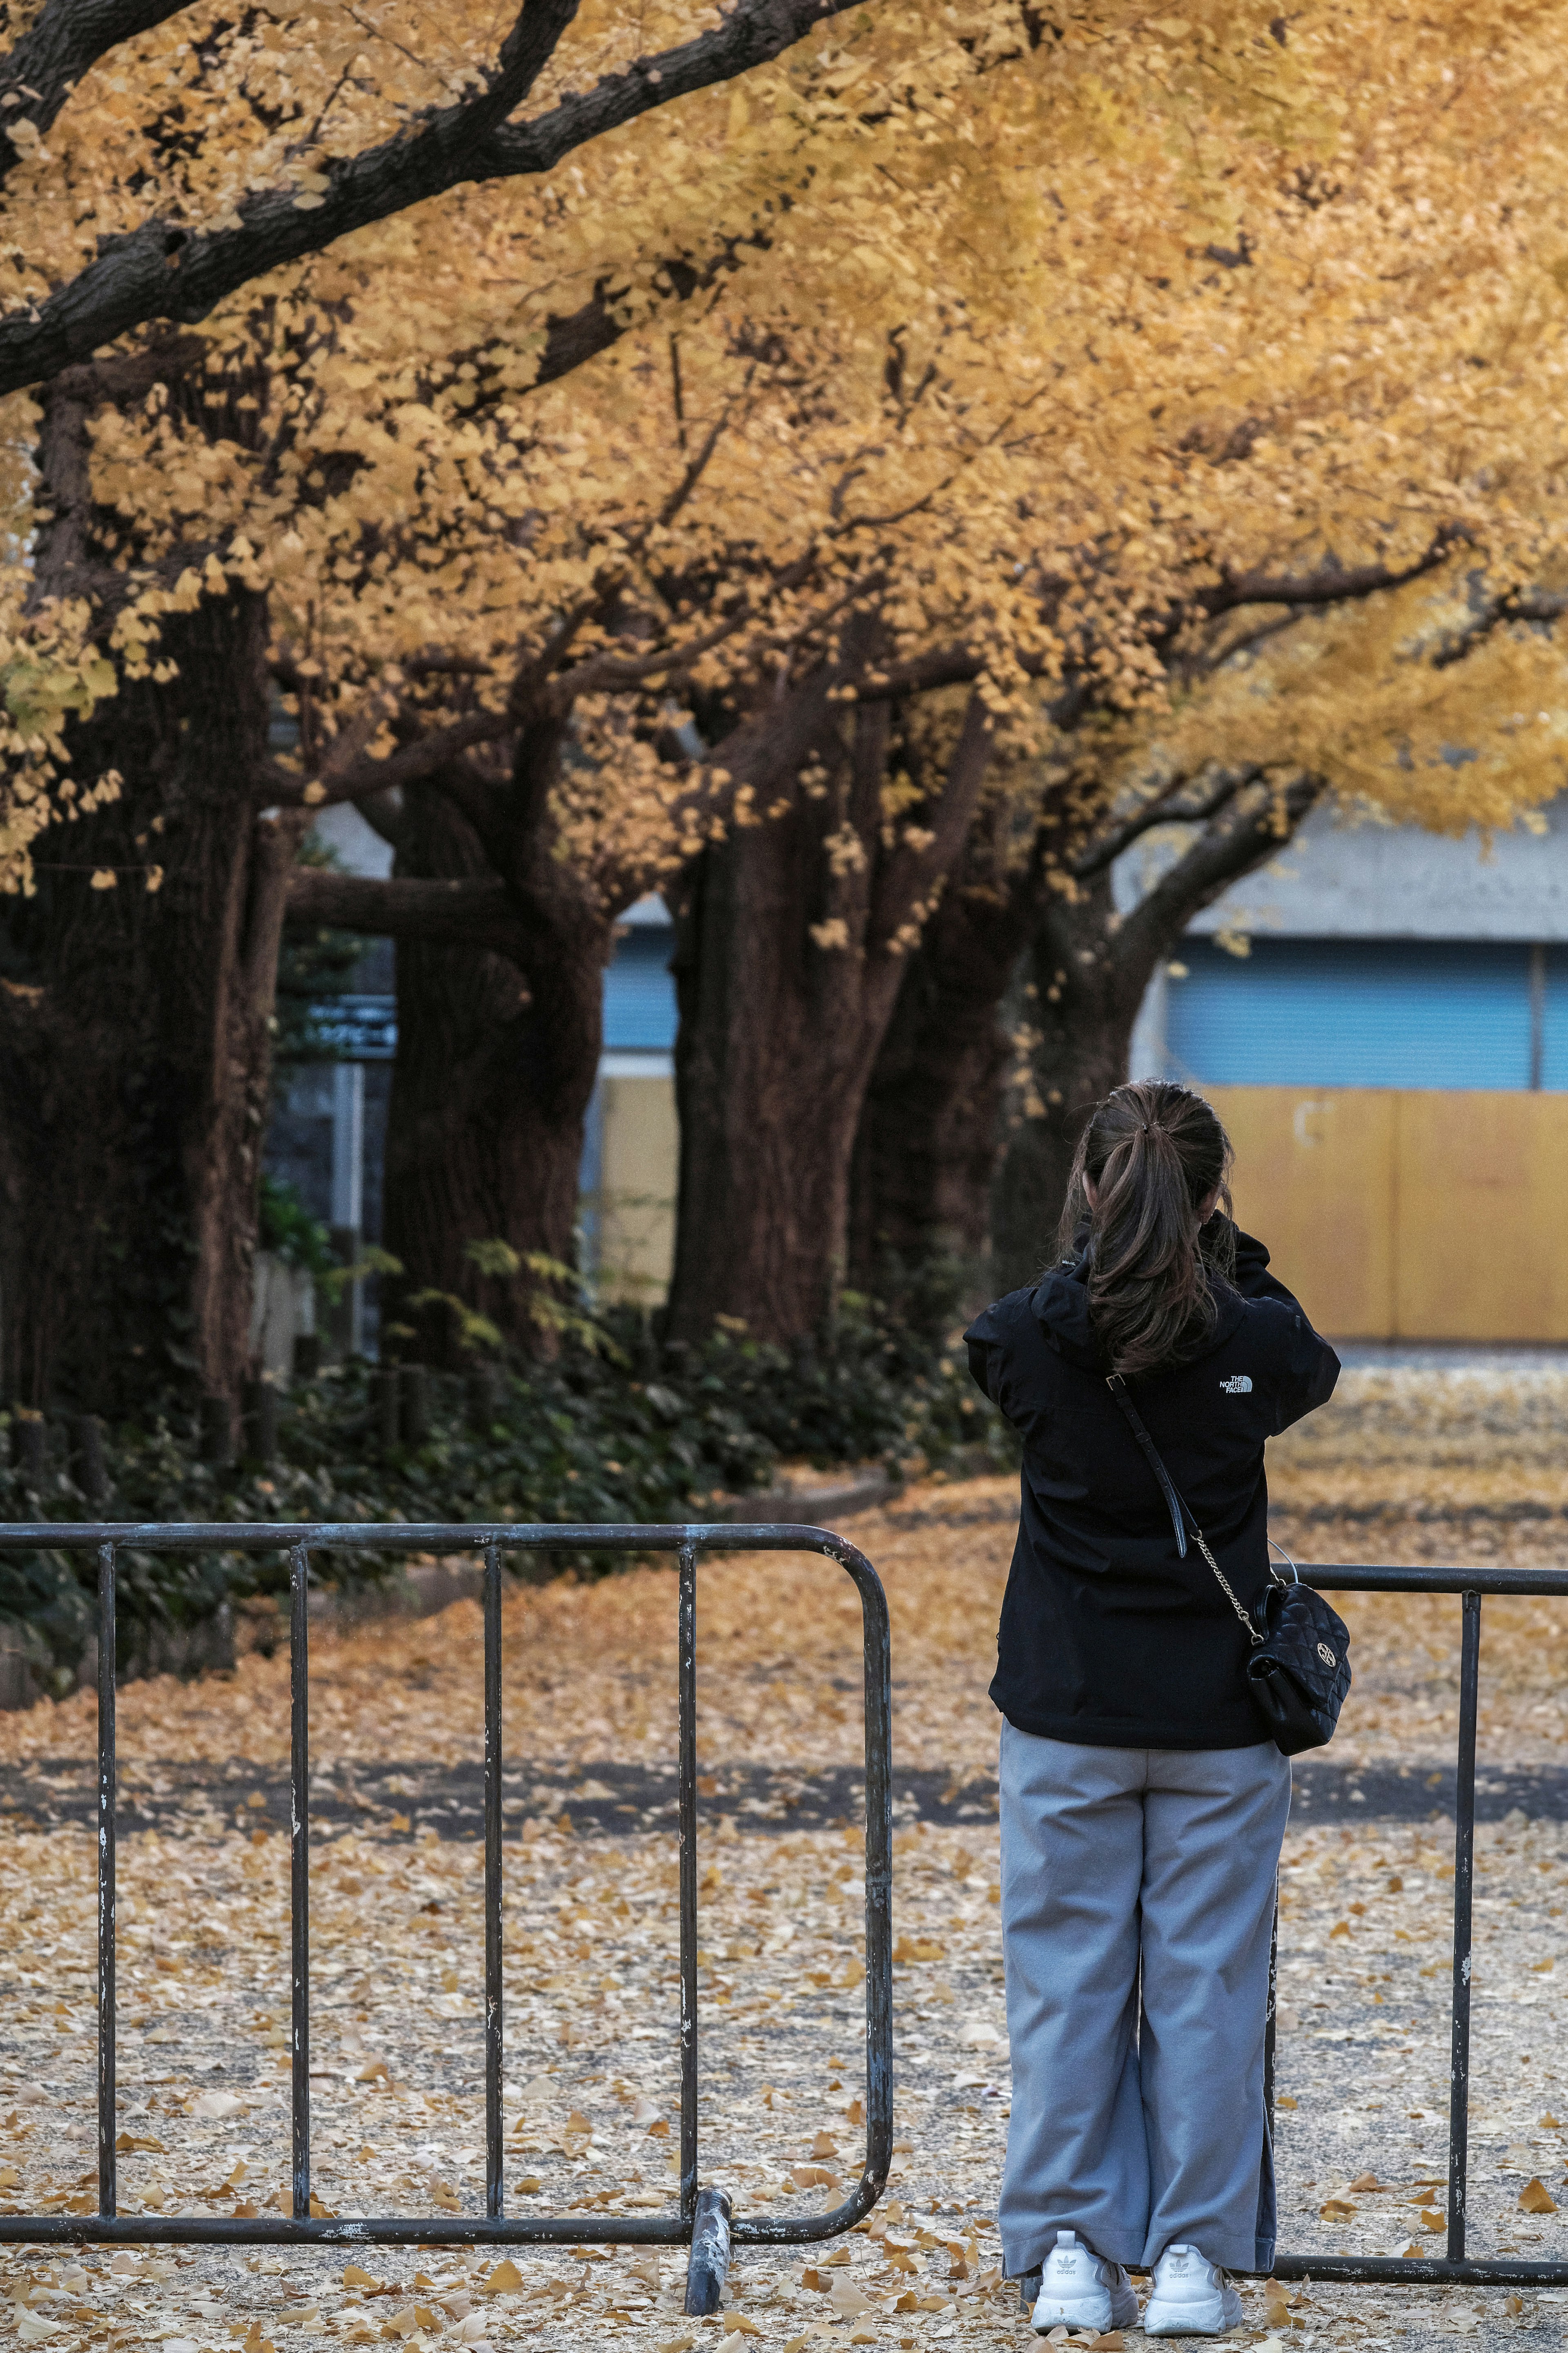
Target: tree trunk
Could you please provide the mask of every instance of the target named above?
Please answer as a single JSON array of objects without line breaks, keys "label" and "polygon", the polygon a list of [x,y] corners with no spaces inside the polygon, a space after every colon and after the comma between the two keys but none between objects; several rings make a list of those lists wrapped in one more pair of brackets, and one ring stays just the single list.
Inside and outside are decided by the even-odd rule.
[{"label": "tree trunk", "polygon": [[998,1170],[994,1198],[994,1273],[1003,1292],[1033,1282],[1055,1259],[1057,1232],[1078,1137],[1094,1104],[1127,1077],[1131,1036],[1152,960],[1120,954],[1108,871],[1085,883],[1076,902],[1050,894],[1038,921],[1021,972],[1020,1025],[1030,1036],[1029,1072]]},{"label": "tree trunk", "polygon": [[676,976],[679,1021],[675,1060],[680,1146],[676,1264],[668,1321],[670,1337],[700,1342],[721,1315],[742,1321],[755,1337],[784,1342],[816,1330],[830,1314],[844,1276],[849,1161],[859,1105],[862,1040],[850,990],[849,957],[811,941],[807,926],[817,918],[818,844],[810,811],[798,810],[704,850],[678,912]]},{"label": "tree trunk", "polygon": [[[537,1353],[550,1351],[552,1334],[536,1317],[552,1287],[536,1273],[514,1280],[481,1268],[469,1254],[472,1246],[500,1240],[517,1253],[572,1264],[584,1124],[601,1056],[603,976],[613,948],[614,925],[561,867],[530,900],[526,916],[528,973],[508,956],[405,937],[398,940],[396,964],[398,1038],[389,1111],[384,1227],[387,1250],[402,1262],[404,1300],[424,1290],[444,1294],[487,1316],[508,1338]],[[396,876],[491,876],[494,869],[463,814],[438,791],[411,796],[395,865]],[[419,1353],[448,1359],[459,1337],[438,1304],[418,1319]]]},{"label": "tree trunk", "polygon": [[[288,856],[280,827],[258,824],[248,786],[265,758],[268,720],[262,602],[234,590],[166,623],[160,650],[180,665],[173,681],[132,681],[74,731],[73,768],[84,781],[115,766],[125,780],[120,800],[39,841],[37,896],[4,911],[9,979],[0,993],[4,1197],[0,1204],[0,1284],[5,1391],[16,1399],[122,1415],[178,1386],[236,1400],[247,1368],[258,1187],[270,1074],[270,1022]],[[92,889],[93,871],[115,871],[116,888]],[[145,888],[153,866],[164,870],[161,888]]]},{"label": "tree trunk", "polygon": [[990,1249],[990,1194],[1000,1139],[1001,1102],[1009,1048],[999,1014],[1026,929],[1016,899],[972,856],[943,894],[911,959],[868,1089],[855,1146],[850,1218],[850,1277],[855,1288],[883,1297],[905,1298],[923,1290],[921,1278],[942,1269],[968,1300],[987,1291]]},{"label": "tree trunk", "polygon": [[[924,793],[927,818],[903,836],[884,818],[882,795],[892,723],[886,704],[860,703],[847,744],[833,720],[833,675],[825,670],[795,690],[770,732],[768,757],[752,780],[763,820],[736,827],[696,859],[677,905],[678,1088],[681,1142],[676,1261],[668,1321],[670,1337],[699,1343],[720,1317],[737,1319],[756,1337],[786,1343],[818,1330],[834,1315],[847,1261],[851,1162],[864,1097],[926,910],[964,846],[990,754],[991,720],[978,696],[969,702],[945,768]],[[822,766],[797,774],[813,748]]]}]

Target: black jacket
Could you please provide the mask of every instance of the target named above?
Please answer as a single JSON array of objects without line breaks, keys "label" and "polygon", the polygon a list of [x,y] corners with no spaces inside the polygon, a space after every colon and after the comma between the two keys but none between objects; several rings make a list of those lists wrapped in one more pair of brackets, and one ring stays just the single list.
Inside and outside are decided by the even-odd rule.
[{"label": "black jacket", "polygon": [[[1178,1556],[1169,1511],[1153,1473],[1106,1383],[1107,1364],[1089,1318],[1086,1259],[993,1303],[966,1333],[973,1375],[1023,1439],[1022,1516],[1001,1618],[993,1700],[1010,1723],[1029,1733],[1085,1745],[1193,1750],[1251,1746],[1268,1736],[1247,1697],[1243,1672],[1249,1641],[1195,1545]],[[1340,1365],[1289,1292],[1267,1272],[1268,1250],[1238,1233],[1234,1284],[1214,1280],[1219,1316],[1211,1340],[1198,1358],[1129,1382],[1129,1396],[1241,1602],[1250,1608],[1268,1581],[1264,1441],[1328,1399]]]}]

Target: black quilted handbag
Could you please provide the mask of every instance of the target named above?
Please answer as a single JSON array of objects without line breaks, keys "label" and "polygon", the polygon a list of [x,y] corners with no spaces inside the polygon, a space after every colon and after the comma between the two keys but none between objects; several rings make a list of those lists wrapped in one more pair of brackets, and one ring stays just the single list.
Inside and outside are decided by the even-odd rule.
[{"label": "black quilted handbag", "polygon": [[1247,1620],[1254,1648],[1246,1668],[1252,1698],[1277,1746],[1289,1757],[1330,1742],[1352,1680],[1348,1629],[1324,1599],[1300,1581],[1291,1563],[1292,1579],[1283,1580],[1271,1569],[1272,1581],[1256,1605],[1262,1633]]},{"label": "black quilted handbag", "polygon": [[1292,1562],[1289,1581],[1270,1568],[1271,1582],[1258,1600],[1256,1620],[1239,1601],[1170,1476],[1119,1376],[1111,1375],[1107,1383],[1156,1476],[1171,1514],[1179,1556],[1186,1557],[1188,1529],[1254,1646],[1246,1669],[1250,1695],[1268,1732],[1282,1753],[1290,1757],[1331,1741],[1352,1680],[1349,1630],[1322,1597],[1301,1582]]}]

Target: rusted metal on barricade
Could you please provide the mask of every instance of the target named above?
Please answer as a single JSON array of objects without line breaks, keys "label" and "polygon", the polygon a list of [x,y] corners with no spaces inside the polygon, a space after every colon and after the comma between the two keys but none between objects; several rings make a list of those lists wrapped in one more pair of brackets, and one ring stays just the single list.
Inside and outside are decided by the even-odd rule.
[{"label": "rusted metal on barricade", "polygon": [[[1527,2286],[1568,2285],[1568,2263],[1467,2255],[1472,1925],[1475,1839],[1476,1759],[1482,1596],[1568,1597],[1568,1570],[1311,1565],[1300,1567],[1301,1580],[1324,1592],[1455,1594],[1461,1601],[1460,1704],[1456,1803],[1448,2197],[1446,2253],[1440,2257],[1335,2256],[1282,2252],[1276,2255],[1271,2274],[1278,2278],[1366,2283]],[[1272,2133],[1276,2001],[1271,1970],[1265,2067]]]},{"label": "rusted metal on barricade", "polygon": [[[588,1525],[42,1524],[0,1526],[0,1550],[94,1551],[98,1560],[99,2211],[95,2216],[0,2214],[0,2242],[237,2244],[691,2244],[688,2311],[716,2309],[730,2243],[799,2244],[838,2235],[869,2213],[886,2183],[892,2140],[890,1662],[887,1601],[874,1567],[855,1546],[823,1528],[794,1525]],[[670,2214],[510,2217],[504,2212],[501,2083],[503,2048],[501,1598],[503,1564],[508,1554],[554,1550],[678,1556],[680,2157],[679,2203]],[[115,1588],[118,1555],[129,1551],[287,1552],[291,1568],[291,2215],[272,2217],[121,2216],[117,2208],[115,2139]],[[484,2006],[486,2182],[485,2215],[348,2218],[310,2215],[309,1854],[310,1810],[308,1599],[311,1556],[323,1552],[480,1553],[484,1560],[485,1836]],[[731,2218],[729,2199],[699,2179],[695,1570],[702,1550],[816,1552],[838,1562],[855,1582],[862,1605],[865,1710],[866,2154],[861,2178],[848,2199],[825,2215]]]}]

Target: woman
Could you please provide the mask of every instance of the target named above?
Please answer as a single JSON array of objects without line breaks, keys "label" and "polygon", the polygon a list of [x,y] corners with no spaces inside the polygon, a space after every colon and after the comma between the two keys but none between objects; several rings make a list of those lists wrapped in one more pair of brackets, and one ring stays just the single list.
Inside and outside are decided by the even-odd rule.
[{"label": "woman", "polygon": [[1290,1788],[1289,1766],[1252,1708],[1244,1674],[1249,1638],[1196,1545],[1179,1558],[1167,1502],[1111,1385],[1116,1375],[1237,1597],[1251,1609],[1268,1580],[1264,1442],[1331,1396],[1339,1361],[1229,1216],[1229,1143],[1211,1107],[1184,1087],[1150,1082],[1121,1086],[1094,1111],[1074,1159],[1056,1271],[990,1306],[967,1334],[972,1371],[1023,1440],[1022,1517],[1001,1620],[993,1698],[1001,1712],[1002,1915],[1014,2097],[999,2217],[1006,2274],[1022,2279],[1036,2328],[1133,2326],[1139,2313],[1127,2266],[1154,2273],[1142,2326],[1151,2335],[1222,2334],[1242,2316],[1226,2271],[1268,2271],[1275,2245],[1273,2175],[1262,2085],[1272,1905]]}]

